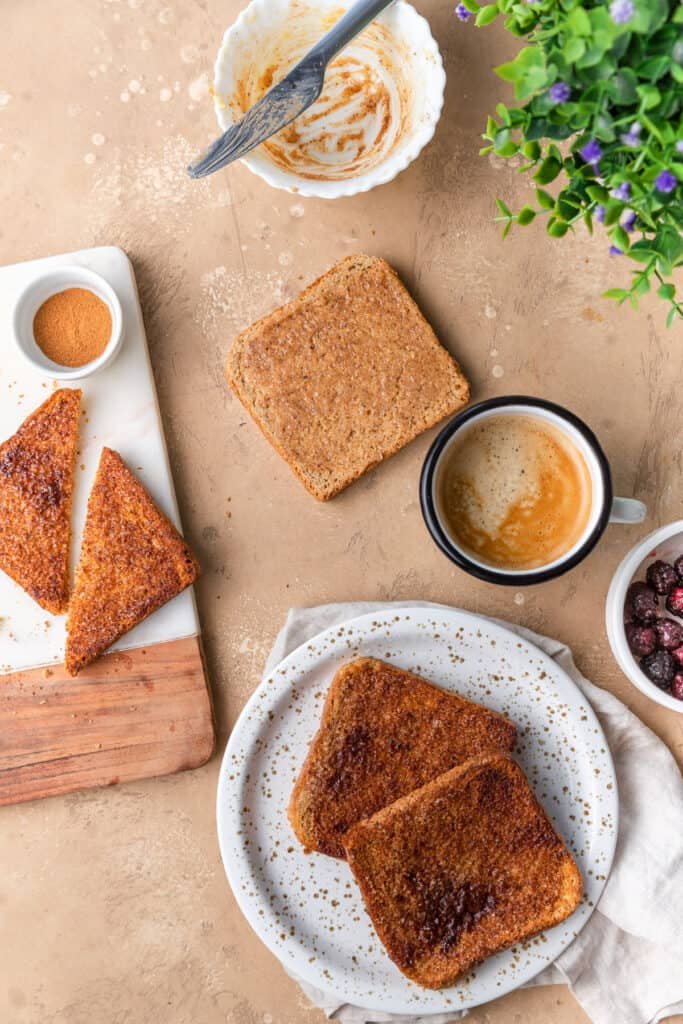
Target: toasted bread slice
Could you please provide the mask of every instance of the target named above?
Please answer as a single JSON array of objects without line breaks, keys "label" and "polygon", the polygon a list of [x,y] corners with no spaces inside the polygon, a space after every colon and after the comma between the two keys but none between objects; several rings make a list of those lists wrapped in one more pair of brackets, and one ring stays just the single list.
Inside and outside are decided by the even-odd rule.
[{"label": "toasted bread slice", "polygon": [[359,255],[344,259],[306,289],[296,299],[255,323],[235,340],[226,363],[226,376],[231,386],[272,445],[287,462],[305,487],[318,499],[327,501],[366,472],[468,401],[470,387],[457,365],[441,344],[393,269],[382,259]]},{"label": "toasted bread slice", "polygon": [[374,659],[362,658],[343,666],[334,677],[323,710],[321,722],[293,792],[288,813],[293,829],[307,851],[318,851],[334,857],[344,858],[343,835],[351,826],[465,760],[488,751],[513,749],[516,737],[516,727],[503,716],[461,697],[443,690],[412,673]]},{"label": "toasted bread slice", "polygon": [[444,988],[482,960],[566,919],[576,908],[582,896],[582,880],[575,862],[536,799],[519,767],[508,755],[496,754],[477,758],[450,771],[353,827],[343,838],[347,857],[376,931],[396,966],[414,982],[428,988]]},{"label": "toasted bread slice", "polygon": [[68,575],[71,507],[81,396],[80,390],[61,389],[55,392],[25,420],[17,432],[0,446],[0,567],[44,609],[54,614],[66,612],[69,588]]},{"label": "toasted bread slice", "polygon": [[192,553],[175,528],[159,510],[147,492],[126,466],[117,452],[104,447],[89,500],[75,587],[69,610],[65,664],[68,671],[74,675],[104,652],[116,640],[161,607],[194,582],[199,573],[199,567]]}]

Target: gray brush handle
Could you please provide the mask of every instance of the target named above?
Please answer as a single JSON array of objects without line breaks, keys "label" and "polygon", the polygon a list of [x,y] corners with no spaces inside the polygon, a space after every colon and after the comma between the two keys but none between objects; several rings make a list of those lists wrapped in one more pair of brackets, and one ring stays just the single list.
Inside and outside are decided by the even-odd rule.
[{"label": "gray brush handle", "polygon": [[358,0],[340,19],[333,27],[312,49],[304,58],[307,62],[311,60],[318,61],[324,66],[330,61],[387,7],[395,0]]}]

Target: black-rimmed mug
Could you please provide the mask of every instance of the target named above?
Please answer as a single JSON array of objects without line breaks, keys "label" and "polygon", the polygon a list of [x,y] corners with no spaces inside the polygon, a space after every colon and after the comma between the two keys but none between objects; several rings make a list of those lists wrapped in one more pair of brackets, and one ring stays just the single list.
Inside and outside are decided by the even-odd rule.
[{"label": "black-rimmed mug", "polygon": [[[571,412],[556,404],[537,398],[525,396],[509,396],[489,400],[469,407],[448,423],[433,443],[424,462],[420,484],[421,507],[427,527],[440,550],[463,570],[480,579],[498,584],[520,586],[534,584],[555,578],[574,567],[592,551],[610,522],[635,523],[643,521],[647,509],[639,500],[613,497],[611,474],[608,461],[597,439],[590,428]],[[440,510],[438,495],[439,470],[447,459],[451,444],[460,433],[485,419],[502,414],[536,418],[559,429],[583,456],[591,476],[591,509],[587,524],[580,538],[564,555],[545,565],[528,570],[508,570],[479,561],[474,555],[460,546],[446,526]]]}]

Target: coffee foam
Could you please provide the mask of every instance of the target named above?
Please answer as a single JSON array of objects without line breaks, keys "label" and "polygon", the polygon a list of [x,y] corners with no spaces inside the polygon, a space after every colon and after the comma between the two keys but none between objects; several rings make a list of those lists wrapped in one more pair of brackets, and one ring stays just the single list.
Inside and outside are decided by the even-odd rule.
[{"label": "coffee foam", "polygon": [[444,456],[438,487],[438,500],[445,525],[457,544],[479,560],[500,568],[522,570],[540,567],[562,557],[581,538],[590,517],[592,494],[590,473],[582,454],[565,433],[546,421],[530,415],[500,414],[477,422],[457,436]]}]

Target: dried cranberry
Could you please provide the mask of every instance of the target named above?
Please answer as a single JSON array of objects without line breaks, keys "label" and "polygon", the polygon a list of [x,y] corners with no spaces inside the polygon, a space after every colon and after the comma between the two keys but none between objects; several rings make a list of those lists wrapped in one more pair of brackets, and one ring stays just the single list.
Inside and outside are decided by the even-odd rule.
[{"label": "dried cranberry", "polygon": [[674,568],[676,572],[679,579],[683,582],[683,554],[676,559],[674,563]]},{"label": "dried cranberry", "polygon": [[662,689],[668,689],[676,673],[677,662],[669,652],[663,651],[657,651],[641,659],[640,665],[647,678],[657,686]]},{"label": "dried cranberry", "polygon": [[647,570],[646,577],[648,585],[655,590],[657,594],[662,595],[668,594],[678,583],[678,578],[674,567],[670,564],[662,560],[657,560],[650,565]]},{"label": "dried cranberry", "polygon": [[627,641],[632,652],[636,657],[642,657],[650,654],[654,652],[657,646],[657,637],[654,628],[634,623],[625,625],[625,632]]},{"label": "dried cranberry", "polygon": [[666,618],[658,620],[653,627],[656,634],[657,646],[662,649],[672,651],[683,645],[683,626],[671,619]]},{"label": "dried cranberry", "polygon": [[625,611],[630,611],[632,619],[643,624],[653,623],[659,615],[658,598],[655,592],[643,582],[636,582],[631,584],[627,592],[625,607]]},{"label": "dried cranberry", "polygon": [[683,700],[683,673],[679,672],[675,676],[671,684],[671,692],[674,697],[679,700]]},{"label": "dried cranberry", "polygon": [[671,613],[679,617],[683,617],[683,586],[676,586],[669,594],[666,601],[666,607]]},{"label": "dried cranberry", "polygon": [[683,668],[683,646],[680,646],[671,652],[673,656],[676,660],[681,668]]}]

